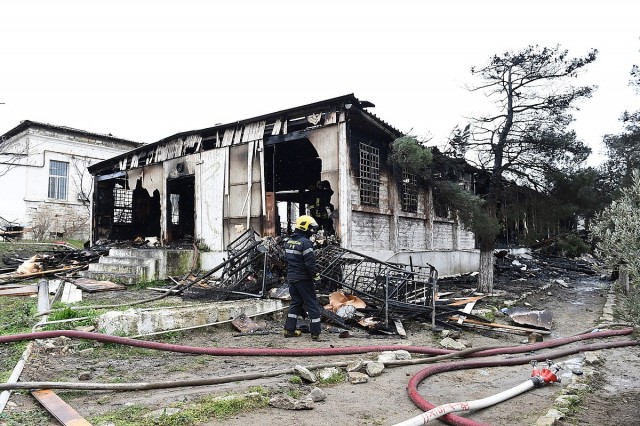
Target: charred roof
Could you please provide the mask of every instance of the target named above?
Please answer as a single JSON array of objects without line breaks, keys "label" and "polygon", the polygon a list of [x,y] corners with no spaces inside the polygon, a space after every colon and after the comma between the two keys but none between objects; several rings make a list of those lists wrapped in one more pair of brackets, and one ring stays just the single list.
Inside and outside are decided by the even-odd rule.
[{"label": "charred roof", "polygon": [[[268,122],[283,118],[289,120],[294,120],[320,112],[340,112],[349,111],[350,115],[358,118],[357,125],[372,127],[392,138],[400,137],[404,134],[365,109],[375,106],[372,102],[357,99],[353,93],[304,105],[232,122],[202,129],[180,132],[146,145],[93,165],[88,170],[93,174],[108,170],[124,158],[136,153],[146,151],[168,142],[183,138],[187,138],[197,135],[203,139],[214,137],[220,132],[232,127],[242,126],[262,121]],[[266,134],[272,124],[265,127]]]}]

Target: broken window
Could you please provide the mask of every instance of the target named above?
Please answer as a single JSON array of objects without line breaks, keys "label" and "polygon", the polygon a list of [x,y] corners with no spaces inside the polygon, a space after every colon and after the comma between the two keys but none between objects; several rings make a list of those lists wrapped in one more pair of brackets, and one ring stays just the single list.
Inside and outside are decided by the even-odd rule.
[{"label": "broken window", "polygon": [[380,176],[379,177],[380,166],[380,155],[378,149],[370,145],[364,143],[360,143],[360,193],[360,201],[362,205],[379,206]]},{"label": "broken window", "polygon": [[133,191],[128,190],[121,188],[114,188],[113,191],[114,202],[113,217],[114,218],[113,223],[132,223],[132,204],[133,199],[132,196]]},{"label": "broken window", "polygon": [[53,199],[66,200],[67,198],[68,166],[68,164],[70,163],[52,160],[50,162],[48,193],[48,197]]},{"label": "broken window", "polygon": [[403,170],[402,175],[402,185],[401,189],[402,193],[402,211],[416,213],[418,204],[418,193],[417,178],[415,174],[409,173]]},{"label": "broken window", "polygon": [[445,218],[450,218],[450,205],[444,197],[437,188],[433,188],[433,200],[434,212],[435,216]]}]

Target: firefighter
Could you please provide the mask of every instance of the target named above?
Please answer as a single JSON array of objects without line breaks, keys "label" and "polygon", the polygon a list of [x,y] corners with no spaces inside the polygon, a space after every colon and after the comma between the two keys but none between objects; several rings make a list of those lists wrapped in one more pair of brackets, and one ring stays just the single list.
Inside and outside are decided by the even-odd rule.
[{"label": "firefighter", "polygon": [[313,192],[315,196],[313,202],[309,207],[310,214],[317,222],[322,230],[323,229],[326,236],[333,235],[335,234],[335,230],[333,226],[333,222],[331,215],[334,210],[334,206],[330,201],[334,192],[331,188],[329,181],[325,180],[319,182]]},{"label": "firefighter", "polygon": [[296,328],[298,316],[302,316],[306,310],[310,319],[310,331],[312,340],[319,340],[321,329],[320,307],[315,288],[320,282],[320,276],[316,268],[316,260],[311,241],[308,239],[318,228],[318,224],[311,216],[303,215],[296,220],[294,232],[285,243],[285,249],[287,265],[287,277],[291,299],[288,314],[284,326],[284,337],[299,337],[302,331]]}]

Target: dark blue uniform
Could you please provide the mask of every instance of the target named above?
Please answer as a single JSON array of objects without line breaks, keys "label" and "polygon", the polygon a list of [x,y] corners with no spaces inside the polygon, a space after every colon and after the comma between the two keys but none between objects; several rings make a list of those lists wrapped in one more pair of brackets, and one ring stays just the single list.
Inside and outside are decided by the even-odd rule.
[{"label": "dark blue uniform", "polygon": [[319,336],[321,329],[320,307],[315,290],[315,284],[320,282],[320,276],[316,269],[316,260],[312,244],[303,232],[296,230],[284,245],[287,263],[287,276],[291,298],[291,301],[284,329],[290,332],[294,332],[297,324],[297,317],[303,314],[305,308],[311,321],[310,332],[312,336]]}]

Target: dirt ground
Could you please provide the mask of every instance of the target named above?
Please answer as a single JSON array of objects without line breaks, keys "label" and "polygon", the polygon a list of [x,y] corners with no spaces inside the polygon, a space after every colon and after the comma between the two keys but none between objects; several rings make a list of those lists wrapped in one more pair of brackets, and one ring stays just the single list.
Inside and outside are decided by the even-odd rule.
[{"label": "dirt ground", "polygon": [[[376,358],[377,353],[327,357],[219,357],[181,354],[57,339],[51,345],[39,344],[24,370],[21,381],[78,381],[83,372],[91,382],[127,382],[195,379],[274,370],[329,362]],[[574,413],[559,422],[563,425],[637,425],[637,409],[640,405],[640,348],[636,347],[599,351],[602,362],[591,366],[584,362],[584,353],[552,361],[567,364],[559,373],[563,382],[535,389],[497,405],[464,416],[479,422],[497,425],[533,425],[553,407],[555,400],[566,386],[576,380],[589,384],[591,388],[582,395],[582,401]],[[408,397],[406,386],[411,377],[429,364],[387,368],[381,375],[361,384],[340,383],[322,386],[327,399],[313,404],[313,409],[294,411],[271,407],[242,412],[230,418],[206,421],[202,425],[286,424],[299,426],[334,425],[393,425],[422,413]],[[535,279],[496,277],[496,296],[484,298],[475,308],[504,307],[506,301],[516,302],[514,306],[551,310],[553,317],[552,334],[544,340],[569,336],[599,323],[611,283],[591,276],[569,271],[553,271]],[[422,345],[438,347],[442,336],[423,324],[408,322],[404,324],[407,331],[406,340],[396,336],[375,338],[362,331],[354,331],[351,338],[341,338],[335,333],[323,332],[324,342],[312,342],[308,334],[296,339],[283,339],[280,333],[283,319],[276,317],[264,318],[271,333],[265,335],[241,336],[229,325],[166,336],[158,341],[208,347],[269,347],[310,348],[373,345]],[[256,386],[267,389],[271,395],[290,393],[304,395],[312,387],[291,383],[289,375],[210,386],[147,391],[116,392],[106,391],[57,391],[59,395],[88,420],[133,405],[152,410],[166,408],[177,402],[189,402],[202,395],[224,395],[230,392],[243,393]],[[434,404],[484,398],[524,382],[531,374],[531,365],[449,371],[427,379],[419,387],[420,394]],[[458,339],[470,347],[520,345],[527,336],[467,328]],[[27,392],[18,392],[11,399],[10,412],[42,410]],[[143,298],[149,292],[120,292],[89,295],[97,300]],[[44,415],[31,418],[27,424],[55,425],[56,421]],[[443,283],[441,290],[460,290],[464,285]],[[573,374],[595,370],[594,376]],[[124,424],[102,421],[94,425]],[[564,280],[566,287],[557,283],[556,279]],[[508,319],[502,317],[495,320],[506,323]]]}]

